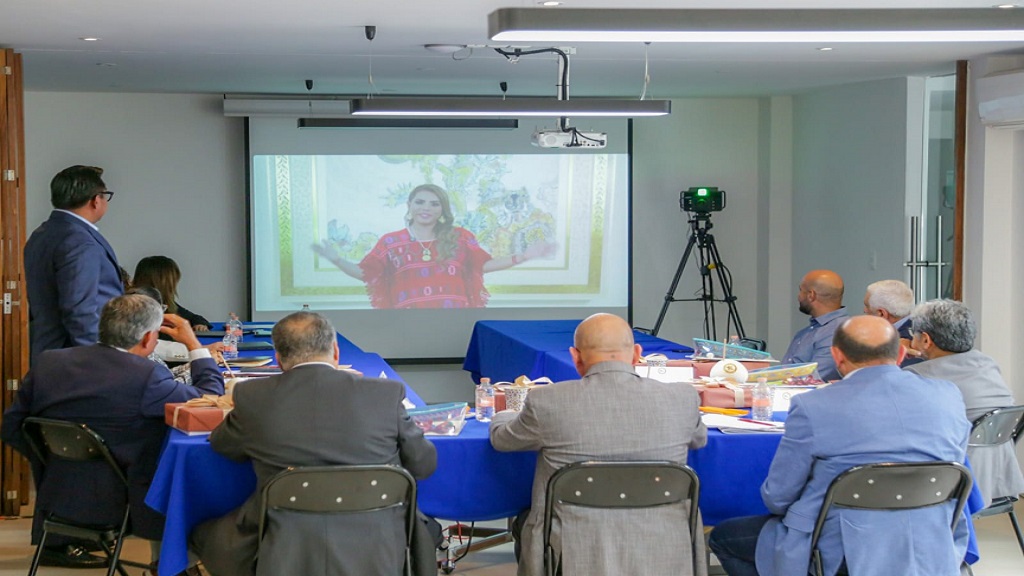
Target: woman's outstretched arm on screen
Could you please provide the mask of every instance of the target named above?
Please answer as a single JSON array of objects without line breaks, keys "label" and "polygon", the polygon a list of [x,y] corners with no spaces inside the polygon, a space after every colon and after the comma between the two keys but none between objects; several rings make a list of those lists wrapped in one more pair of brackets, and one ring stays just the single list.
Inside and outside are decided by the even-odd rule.
[{"label": "woman's outstretched arm on screen", "polygon": [[325,240],[320,243],[312,245],[313,251],[328,260],[346,274],[358,280],[364,280],[363,270],[356,264],[342,258],[338,253],[333,243],[329,240]]},{"label": "woman's outstretched arm on screen", "polygon": [[507,269],[533,259],[540,258],[547,258],[553,255],[557,248],[557,244],[544,241],[538,241],[528,246],[523,253],[492,259],[485,263],[483,267],[484,273]]}]

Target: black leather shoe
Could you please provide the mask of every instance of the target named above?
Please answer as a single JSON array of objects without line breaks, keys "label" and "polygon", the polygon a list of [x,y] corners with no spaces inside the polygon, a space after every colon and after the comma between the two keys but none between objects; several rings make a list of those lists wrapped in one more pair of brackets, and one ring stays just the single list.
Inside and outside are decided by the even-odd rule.
[{"label": "black leather shoe", "polygon": [[83,546],[77,545],[67,545],[67,546],[56,548],[44,548],[40,556],[40,566],[56,566],[60,567],[90,569],[103,568],[108,566],[108,559],[90,554]]}]

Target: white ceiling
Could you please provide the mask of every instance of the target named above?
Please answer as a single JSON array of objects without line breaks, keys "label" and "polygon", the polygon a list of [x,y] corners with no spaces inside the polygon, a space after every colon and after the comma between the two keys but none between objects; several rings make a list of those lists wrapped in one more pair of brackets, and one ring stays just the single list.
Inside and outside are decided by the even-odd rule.
[{"label": "white ceiling", "polygon": [[[555,95],[556,64],[553,56],[529,56],[512,65],[488,48],[467,49],[452,56],[428,52],[422,45],[430,43],[487,45],[487,14],[500,7],[538,7],[535,0],[4,0],[0,4],[0,46],[14,48],[23,54],[27,90],[306,94],[304,79],[314,79],[313,94],[364,94],[370,91],[367,79],[371,64],[377,94],[500,95],[498,82],[507,81],[510,95]],[[881,44],[836,45],[830,53],[808,44],[654,44],[649,47],[650,97],[751,96],[797,93],[811,88],[896,76],[949,74],[955,61],[989,53],[1020,52],[1024,45],[1007,43],[903,45]],[[643,86],[645,47],[641,44],[580,44],[571,60],[571,96],[639,96]],[[565,0],[563,7],[612,8],[911,8],[990,7],[999,0],[728,0]],[[364,25],[378,27],[372,44],[364,36]],[[100,37],[98,42],[82,42],[82,37]]]}]

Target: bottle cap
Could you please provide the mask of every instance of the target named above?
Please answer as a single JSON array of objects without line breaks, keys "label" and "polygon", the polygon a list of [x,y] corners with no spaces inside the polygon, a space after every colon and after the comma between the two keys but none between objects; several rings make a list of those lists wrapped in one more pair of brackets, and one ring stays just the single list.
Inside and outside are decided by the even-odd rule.
[{"label": "bottle cap", "polygon": [[758,384],[767,384],[767,378],[763,376],[758,378]]},{"label": "bottle cap", "polygon": [[480,383],[481,385],[486,384],[490,384],[491,382],[490,378],[488,377],[481,377],[480,379]]}]

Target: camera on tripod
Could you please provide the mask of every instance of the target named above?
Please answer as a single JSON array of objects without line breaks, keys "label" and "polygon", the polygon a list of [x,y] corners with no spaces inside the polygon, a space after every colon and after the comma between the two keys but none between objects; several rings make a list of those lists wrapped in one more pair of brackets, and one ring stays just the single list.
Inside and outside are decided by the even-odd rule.
[{"label": "camera on tripod", "polygon": [[688,189],[680,192],[680,207],[682,211],[703,214],[720,211],[724,209],[726,204],[726,192],[716,187],[692,187]]}]

